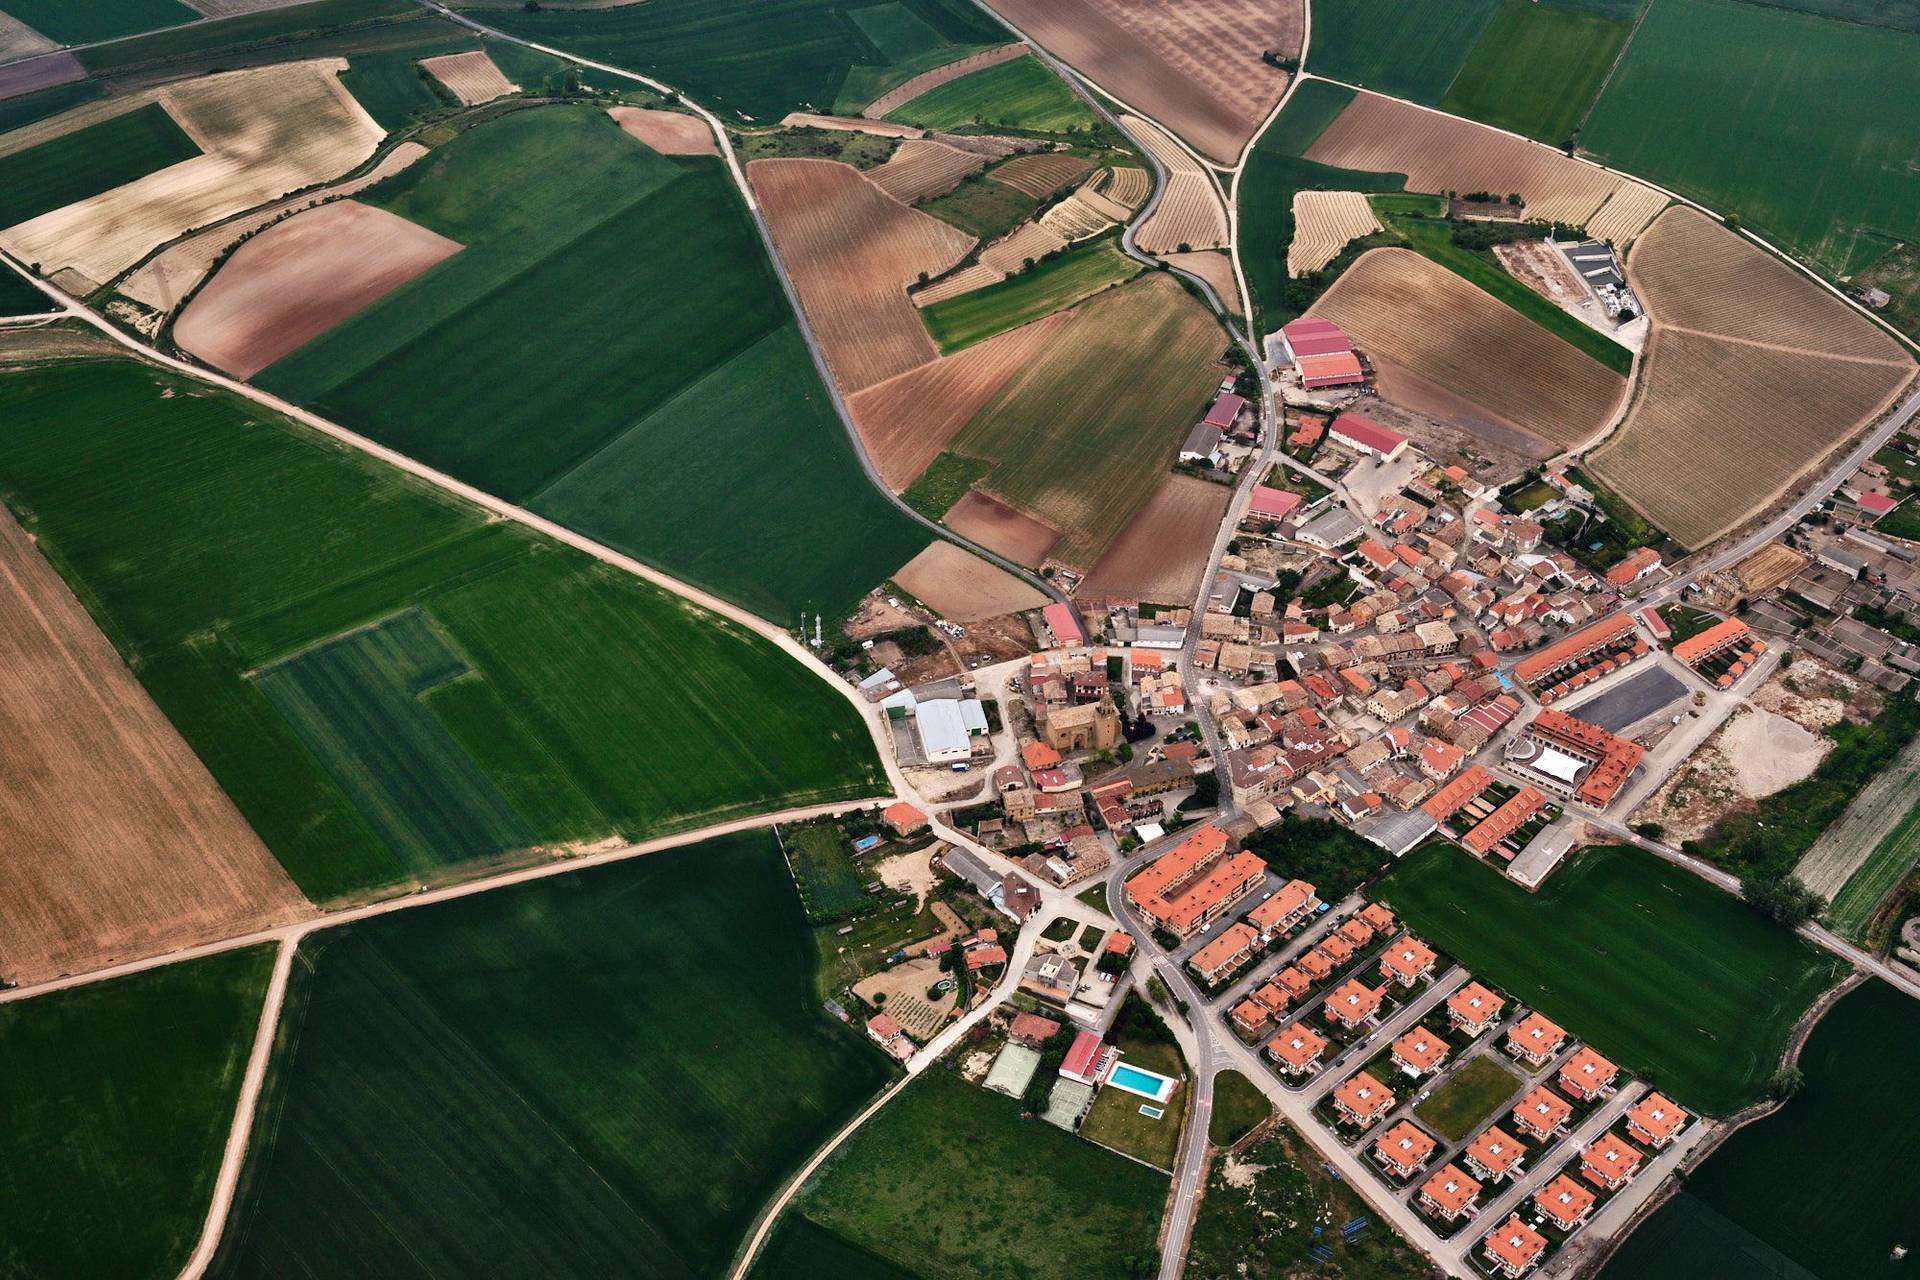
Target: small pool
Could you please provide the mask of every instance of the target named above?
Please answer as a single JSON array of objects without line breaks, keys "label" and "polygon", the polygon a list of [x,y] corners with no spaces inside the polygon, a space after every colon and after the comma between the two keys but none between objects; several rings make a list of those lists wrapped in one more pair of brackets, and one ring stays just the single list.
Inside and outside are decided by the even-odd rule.
[{"label": "small pool", "polygon": [[1139,1114],[1153,1120],[1161,1120],[1165,1114],[1164,1108],[1144,1103],[1138,1107]]},{"label": "small pool", "polygon": [[1122,1061],[1115,1064],[1107,1075],[1106,1083],[1159,1104],[1166,1102],[1177,1086],[1178,1081],[1160,1074],[1132,1066]]}]

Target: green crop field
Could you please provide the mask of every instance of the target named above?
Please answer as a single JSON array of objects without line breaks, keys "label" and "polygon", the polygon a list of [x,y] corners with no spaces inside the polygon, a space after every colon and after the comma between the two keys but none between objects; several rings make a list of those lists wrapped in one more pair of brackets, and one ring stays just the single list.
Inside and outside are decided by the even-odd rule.
[{"label": "green crop field", "polygon": [[1603,1274],[1607,1280],[1678,1280],[1697,1275],[1812,1276],[1827,1280],[1902,1274],[1892,1256],[1895,1246],[1912,1247],[1920,1217],[1920,1181],[1911,1177],[1911,1154],[1920,1139],[1920,1097],[1904,1085],[1920,1035],[1920,1002],[1877,981],[1847,995],[1818,1023],[1799,1060],[1806,1084],[1780,1111],[1732,1134],[1686,1182],[1682,1195],[1665,1204],[1627,1242]]},{"label": "green crop field", "polygon": [[106,96],[106,89],[99,81],[81,80],[32,93],[0,100],[0,133],[6,133],[30,123],[53,116],[80,104]]},{"label": "green crop field", "polygon": [[1305,68],[1319,75],[1432,105],[1440,101],[1503,0],[1312,0],[1312,40]]},{"label": "green crop field", "polygon": [[1144,268],[1120,249],[1116,238],[1103,238],[1087,246],[1076,248],[1008,280],[926,307],[919,313],[944,354],[951,352],[1075,304],[1096,293],[1131,279]]},{"label": "green crop field", "polygon": [[418,46],[353,55],[348,70],[340,76],[342,84],[381,126],[391,132],[408,124],[420,115],[449,104],[449,100],[430,82],[430,78],[417,64],[420,58],[481,48],[477,39],[435,34]]},{"label": "green crop field", "polygon": [[0,1161],[0,1274],[12,1277],[86,1276],[107,1280],[141,1280],[178,1274],[199,1235],[227,1137],[272,960],[272,947],[260,947],[172,965],[0,1007],[0,1127],[7,1157]]},{"label": "green crop field", "polygon": [[1913,873],[1920,860],[1920,803],[1916,805],[1875,848],[1835,895],[1824,916],[1825,922],[1837,932],[1858,942],[1866,942],[1869,925],[1888,896]]},{"label": "green crop field", "polygon": [[[122,363],[40,369],[0,382],[0,490],[176,725],[307,894],[320,901],[413,880],[424,847],[469,848],[521,829],[497,810],[458,812],[493,788],[542,841],[648,836],[782,806],[871,793],[879,783],[868,735],[840,695],[764,642],[618,571],[470,508],[366,458],[196,384]],[[367,640],[316,651],[310,647],[411,608],[420,609],[449,652],[377,655]],[[405,678],[434,665],[469,673],[409,693]],[[359,756],[370,737],[404,730],[378,768]],[[404,803],[418,832],[409,845],[379,808]]]},{"label": "green crop field", "polygon": [[717,158],[671,161],[634,142],[595,108],[522,110],[469,131],[363,198],[463,243],[462,251],[263,372],[259,382],[489,492],[536,509],[620,550],[782,622],[804,610],[837,614],[923,548],[928,538],[868,482],[807,352],[751,221]]},{"label": "green crop field", "polygon": [[922,1076],[852,1135],[811,1179],[788,1209],[866,1251],[932,1280],[970,1280],[974,1277],[1122,1276],[1134,1260],[1155,1258],[1157,1228],[1168,1185],[1167,1177],[1037,1120],[1022,1120],[1017,1101],[966,1083],[943,1069]]},{"label": "green crop field", "polygon": [[1406,858],[1381,883],[1377,893],[1420,935],[1492,984],[1503,988],[1690,1108],[1727,1115],[1759,1097],[1774,1073],[1794,1023],[1816,995],[1835,979],[1837,963],[1729,896],[1680,869],[1634,849],[1611,847],[1590,850],[1556,872],[1540,892],[1531,894],[1453,846]]},{"label": "green crop field", "polygon": [[[1852,272],[1885,250],[1888,240],[1920,241],[1920,165],[1916,165],[1912,121],[1920,115],[1920,81],[1910,73],[1920,58],[1920,36],[1729,0],[1660,0],[1652,5],[1582,133],[1581,146],[1611,164],[1671,187],[1740,220],[1836,274]],[[1704,47],[1716,51],[1710,60],[1697,56]]]},{"label": "green crop field", "polygon": [[0,316],[15,316],[45,313],[57,310],[58,306],[45,294],[10,269],[0,270]]},{"label": "green crop field", "polygon": [[1880,26],[1911,32],[1920,32],[1920,0],[1747,0],[1754,3],[1857,23]]},{"label": "green crop field", "polygon": [[770,1237],[748,1275],[753,1280],[917,1280],[914,1274],[850,1243],[805,1218],[788,1213]]},{"label": "green crop field", "polygon": [[1437,1135],[1450,1141],[1458,1141],[1467,1137],[1519,1090],[1521,1080],[1493,1055],[1483,1055],[1472,1059],[1433,1090],[1431,1096],[1415,1105],[1415,1114],[1424,1126]]},{"label": "green crop field", "polygon": [[1573,137],[1632,30],[1632,21],[1525,0],[1503,0],[1441,102],[1444,109],[1558,145]]},{"label": "green crop field", "polygon": [[1152,493],[1221,376],[1226,339],[1213,315],[1170,279],[1154,274],[1089,300],[1058,332],[1048,349],[976,416],[954,441],[955,452],[992,464],[981,486],[1040,517],[1063,534],[1050,554],[1070,564],[1090,566]]},{"label": "green crop field", "polygon": [[54,41],[69,45],[116,39],[169,26],[197,22],[203,15],[177,0],[85,0],[84,4],[69,0],[6,0],[4,12]]},{"label": "green crop field", "polygon": [[433,906],[318,935],[302,952],[303,976],[276,1046],[273,1091],[261,1108],[249,1182],[226,1231],[216,1275],[303,1274],[318,1259],[350,1258],[360,1274],[417,1276],[540,1275],[707,1276],[721,1273],[746,1224],[782,1177],[885,1082],[888,1064],[863,1038],[824,1015],[811,991],[816,952],[771,832],[758,831]]},{"label": "green crop field", "polygon": [[[452,35],[460,29],[404,0],[310,0],[301,4],[261,11],[154,33],[81,50],[77,55],[88,71],[100,74],[122,72],[135,68],[206,60],[206,69],[228,69],[253,63],[309,55],[285,48],[290,42],[367,25],[399,21],[417,24],[416,31],[434,27]],[[40,0],[65,7],[63,0]]]},{"label": "green crop field", "polygon": [[1073,129],[1091,129],[1096,122],[1091,109],[1049,69],[1032,56],[1022,56],[972,73],[929,90],[888,114],[887,119],[933,129],[954,129],[976,124],[1037,132],[1063,133]]},{"label": "green crop field", "polygon": [[[854,109],[915,74],[1009,39],[1004,28],[963,0],[899,0],[878,6],[847,0],[651,0],[648,4],[580,11],[486,9],[477,15],[493,27],[570,53],[656,76],[714,109],[765,123],[794,110]],[[924,31],[933,31],[941,43],[929,45]]]},{"label": "green crop field", "polygon": [[0,159],[0,224],[7,227],[123,185],[202,153],[159,104],[154,103]]}]

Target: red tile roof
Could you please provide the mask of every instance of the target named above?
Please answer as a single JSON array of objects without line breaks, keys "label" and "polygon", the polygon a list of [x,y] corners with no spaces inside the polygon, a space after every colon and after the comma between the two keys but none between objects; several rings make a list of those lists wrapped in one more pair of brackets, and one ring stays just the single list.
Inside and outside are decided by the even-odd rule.
[{"label": "red tile roof", "polygon": [[1333,322],[1313,317],[1302,317],[1283,326],[1281,331],[1289,347],[1296,356],[1323,354],[1350,350],[1352,345],[1342,330]]},{"label": "red tile roof", "polygon": [[1517,664],[1514,670],[1515,677],[1530,686],[1559,668],[1629,636],[1633,629],[1632,615],[1620,612],[1564,638]]},{"label": "red tile roof", "polygon": [[1325,354],[1299,356],[1295,362],[1304,386],[1314,389],[1333,386],[1348,385],[1364,381],[1364,371],[1358,359],[1350,352],[1335,352]]},{"label": "red tile roof", "polygon": [[1357,414],[1343,412],[1332,423],[1332,432],[1382,453],[1389,453],[1407,442],[1406,437]]},{"label": "red tile roof", "polygon": [[1300,494],[1285,490],[1274,489],[1264,485],[1254,485],[1249,509],[1252,514],[1275,519],[1284,519],[1300,506],[1303,500]]}]

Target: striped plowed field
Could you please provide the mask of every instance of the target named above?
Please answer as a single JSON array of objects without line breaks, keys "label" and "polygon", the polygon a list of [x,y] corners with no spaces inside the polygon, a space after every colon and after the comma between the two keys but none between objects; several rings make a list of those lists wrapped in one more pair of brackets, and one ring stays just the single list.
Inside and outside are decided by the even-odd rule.
[{"label": "striped plowed field", "polygon": [[1305,0],[1182,0],[1178,3],[1143,4],[1136,0],[989,0],[990,6],[1050,51],[1130,106],[1161,121],[1212,160],[1231,165],[1284,92],[1289,76],[1261,60],[1267,49],[1297,55],[1303,34]]},{"label": "striped plowed field", "polygon": [[864,107],[861,112],[862,116],[878,120],[929,90],[976,71],[1010,60],[1027,52],[1027,48],[1022,42],[1013,43],[976,53],[917,75],[890,90]]},{"label": "striped plowed field", "polygon": [[686,113],[622,105],[609,108],[608,113],[628,134],[652,149],[665,155],[719,155],[719,149],[712,131],[702,119]]},{"label": "striped plowed field", "polygon": [[988,177],[1036,200],[1043,199],[1088,172],[1090,165],[1085,159],[1073,155],[1047,153],[1020,156],[1009,160],[990,171]]},{"label": "striped plowed field", "polygon": [[1384,248],[1367,251],[1311,309],[1310,314],[1335,321],[1351,335],[1356,347],[1375,362],[1380,397],[1470,430],[1487,425],[1509,427],[1565,448],[1591,437],[1609,422],[1628,386],[1625,379],[1465,280],[1409,249]]},{"label": "striped plowed field", "polygon": [[1164,260],[1174,267],[1188,272],[1207,282],[1228,309],[1235,315],[1243,314],[1237,282],[1230,259],[1220,251],[1197,251],[1189,253],[1175,253],[1164,255]]},{"label": "striped plowed field", "polygon": [[1143,251],[1156,254],[1179,251],[1184,244],[1190,251],[1223,247],[1227,240],[1227,218],[1220,200],[1204,168],[1151,123],[1128,114],[1120,119],[1168,172],[1168,184],[1152,214],[1136,230],[1136,242]]},{"label": "striped plowed field", "polygon": [[867,172],[866,177],[889,195],[906,204],[949,192],[967,176],[985,163],[984,158],[930,139],[904,140],[885,163]]},{"label": "striped plowed field", "polygon": [[885,194],[856,169],[835,161],[808,159],[762,159],[748,164],[749,178],[761,202],[774,239],[828,363],[843,392],[850,394],[930,361],[937,353],[905,291],[922,271],[934,276],[950,268],[973,246],[973,239],[946,223],[905,206]]},{"label": "striped plowed field", "polygon": [[1078,192],[1055,204],[1042,215],[1039,225],[1053,232],[1069,243],[1095,236],[1114,224],[1114,220],[1092,204]]},{"label": "striped plowed field", "polygon": [[932,136],[937,140],[961,150],[966,150],[990,159],[1002,159],[1017,153],[1032,152],[1049,144],[1032,139],[995,135],[976,135],[936,132]]},{"label": "striped plowed field", "polygon": [[1800,573],[1810,563],[1807,556],[1781,542],[1775,541],[1766,544],[1740,561],[1734,568],[1748,596],[1757,597],[1767,591],[1782,586]]},{"label": "striped plowed field", "polygon": [[967,623],[1045,605],[1048,598],[1036,588],[974,554],[943,540],[934,542],[893,575],[893,581],[948,620]]},{"label": "striped plowed field", "polygon": [[1294,233],[1288,252],[1288,273],[1296,276],[1317,271],[1333,260],[1350,241],[1382,229],[1363,193],[1303,190],[1295,193],[1292,206]]},{"label": "striped plowed field", "polygon": [[1654,188],[1638,184],[1628,184],[1617,190],[1588,221],[1587,231],[1595,238],[1609,242],[1622,252],[1644,231],[1670,202],[1666,194]]},{"label": "striped plowed field", "polygon": [[309,908],[298,890],[18,524],[0,510],[0,833],[0,940],[0,977],[27,983],[161,953],[294,920]]},{"label": "striped plowed field", "polygon": [[1037,261],[1046,254],[1065,247],[1067,242],[1062,236],[1036,221],[1023,224],[1010,233],[981,252],[979,262],[1005,275],[1015,274],[1023,270],[1026,259]]},{"label": "striped plowed field", "polygon": [[1177,604],[1192,601],[1205,572],[1219,527],[1232,493],[1231,487],[1187,476],[1169,474],[1091,571],[1077,594],[1083,599],[1107,598]]},{"label": "striped plowed field", "polygon": [[922,138],[927,132],[919,127],[863,118],[795,111],[782,118],[781,123],[784,127],[809,128],[866,133],[874,136],[894,138]]},{"label": "striped plowed field", "polygon": [[945,523],[962,536],[1016,563],[1038,568],[1060,538],[1058,532],[1030,515],[976,489],[970,489],[944,516]]},{"label": "striped plowed field", "polygon": [[1468,121],[1361,91],[1308,149],[1306,159],[1338,167],[1374,172],[1407,174],[1407,190],[1434,193],[1446,191],[1521,193],[1528,217],[1583,226],[1619,188],[1641,185],[1546,147]]},{"label": "striped plowed field", "polygon": [[1006,277],[1006,273],[978,261],[937,281],[911,295],[915,306],[923,308],[997,282]]},{"label": "striped plowed field", "polygon": [[1061,311],[925,364],[858,392],[848,399],[848,409],[870,457],[888,485],[897,492],[905,490],[948,445],[951,440],[1046,343],[1065,322],[1069,313]]},{"label": "striped plowed field", "polygon": [[1627,262],[1628,275],[1654,322],[1635,403],[1620,428],[1591,459],[1596,474],[1681,543],[1696,549],[1722,535],[1781,496],[1833,451],[1886,411],[1910,381],[1915,367],[1898,346],[1869,321],[1777,259],[1699,212],[1678,206],[1663,214],[1638,240]]},{"label": "striped plowed field", "polygon": [[1116,166],[1109,170],[1103,184],[1103,195],[1131,209],[1137,209],[1151,192],[1151,178],[1146,170],[1131,166]]},{"label": "striped plowed field", "polygon": [[478,105],[517,91],[517,87],[507,79],[484,50],[467,52],[422,59],[419,65],[436,79],[464,105]]}]

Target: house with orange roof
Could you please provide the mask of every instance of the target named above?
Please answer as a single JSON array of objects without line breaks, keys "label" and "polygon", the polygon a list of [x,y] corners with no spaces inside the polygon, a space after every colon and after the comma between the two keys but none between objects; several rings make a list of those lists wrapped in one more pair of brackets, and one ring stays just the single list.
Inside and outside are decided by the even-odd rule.
[{"label": "house with orange roof", "polygon": [[1475,1211],[1482,1184],[1449,1162],[1434,1173],[1423,1186],[1419,1195],[1419,1205],[1425,1212],[1446,1222],[1454,1222],[1464,1216],[1471,1216]]},{"label": "house with orange roof", "polygon": [[899,836],[905,836],[926,826],[927,822],[926,815],[913,805],[903,801],[899,801],[887,807],[882,814],[883,821]]},{"label": "house with orange roof", "polygon": [[1283,1073],[1289,1075],[1308,1074],[1317,1068],[1329,1042],[1300,1021],[1276,1035],[1267,1045],[1267,1052],[1279,1063]]},{"label": "house with orange roof", "polygon": [[1516,665],[1513,676],[1530,688],[1538,688],[1570,673],[1586,660],[1631,639],[1634,629],[1632,616],[1627,613],[1616,613],[1545,648]]},{"label": "house with orange roof", "polygon": [[1481,794],[1493,782],[1493,774],[1482,765],[1473,764],[1438,790],[1422,804],[1422,811],[1437,823],[1443,823]]},{"label": "house with orange roof", "polygon": [[1747,624],[1739,618],[1728,618],[1674,646],[1672,652],[1674,657],[1692,667],[1697,667],[1711,658],[1740,644],[1750,634]]},{"label": "house with orange roof", "polygon": [[1541,1067],[1559,1051],[1567,1037],[1564,1030],[1535,1010],[1528,1014],[1508,1030],[1507,1049],[1518,1059],[1535,1068]]},{"label": "house with orange roof", "polygon": [[1560,1174],[1534,1194],[1534,1201],[1539,1210],[1563,1232],[1571,1232],[1583,1224],[1592,1213],[1597,1200],[1593,1193],[1564,1174]]},{"label": "house with orange roof", "polygon": [[1263,943],[1283,934],[1311,916],[1321,905],[1313,885],[1300,879],[1293,879],[1256,907],[1246,918],[1260,932]]},{"label": "house with orange roof", "polygon": [[1233,904],[1264,881],[1265,863],[1249,850],[1228,855],[1226,833],[1209,823],[1128,879],[1122,888],[1126,899],[1154,925],[1184,939],[1218,918]]},{"label": "house with orange roof", "polygon": [[1326,1001],[1326,1016],[1328,1021],[1337,1023],[1350,1031],[1371,1024],[1376,1018],[1384,998],[1384,988],[1370,988],[1358,980],[1349,978]]},{"label": "house with orange roof", "polygon": [[1286,992],[1291,1001],[1298,1001],[1311,992],[1315,984],[1312,978],[1296,966],[1289,965],[1275,974],[1273,982]]},{"label": "house with orange roof", "polygon": [[1685,1128],[1691,1118],[1689,1113],[1658,1092],[1650,1092],[1629,1110],[1626,1117],[1629,1135],[1636,1141],[1657,1150],[1664,1148]]},{"label": "house with orange roof", "polygon": [[1544,1086],[1538,1086],[1513,1109],[1512,1118],[1522,1133],[1541,1140],[1551,1139],[1563,1130],[1572,1114],[1572,1104]]},{"label": "house with orange roof", "polygon": [[1409,1121],[1402,1120],[1390,1129],[1376,1141],[1373,1150],[1376,1160],[1389,1175],[1401,1181],[1409,1179],[1418,1174],[1437,1149],[1437,1141]]},{"label": "house with orange roof", "polygon": [[1315,984],[1325,981],[1334,971],[1336,967],[1332,960],[1317,946],[1296,958],[1295,966]]},{"label": "house with orange roof", "polygon": [[1230,1013],[1230,1019],[1236,1028],[1249,1035],[1255,1034],[1271,1020],[1271,1013],[1262,1003],[1250,998],[1237,1003]]},{"label": "house with orange roof", "polygon": [[1488,1269],[1511,1280],[1518,1280],[1540,1261],[1548,1245],[1546,1238],[1529,1226],[1516,1213],[1484,1238],[1483,1249]]},{"label": "house with orange roof", "polygon": [[1486,1128],[1470,1142],[1464,1153],[1464,1158],[1469,1168],[1479,1177],[1491,1182],[1497,1182],[1510,1175],[1523,1171],[1524,1148],[1518,1140],[1507,1134],[1496,1125]]},{"label": "house with orange roof", "polygon": [[1334,932],[1356,949],[1370,944],[1375,935],[1375,929],[1357,916],[1347,918]]},{"label": "house with orange roof", "polygon": [[1582,1155],[1582,1176],[1591,1183],[1611,1191],[1616,1191],[1630,1183],[1641,1167],[1644,1153],[1609,1130],[1585,1149]]},{"label": "house with orange roof", "polygon": [[1237,921],[1197,951],[1188,961],[1188,967],[1208,985],[1216,985],[1235,972],[1253,955],[1259,943],[1259,934],[1253,927]]},{"label": "house with orange roof", "polygon": [[1477,855],[1486,855],[1548,806],[1545,794],[1530,785],[1523,788],[1460,838],[1462,846]]},{"label": "house with orange roof", "polygon": [[1590,1102],[1612,1094],[1619,1068],[1588,1046],[1582,1046],[1562,1065],[1558,1080],[1562,1091],[1579,1101]]},{"label": "house with orange roof", "polygon": [[1446,1060],[1448,1048],[1445,1040],[1424,1028],[1416,1026],[1394,1042],[1391,1051],[1391,1060],[1405,1072],[1416,1079],[1437,1069]]},{"label": "house with orange roof", "polygon": [[1354,947],[1335,932],[1323,937],[1316,947],[1338,967],[1351,962],[1356,953]]},{"label": "house with orange roof", "polygon": [[1476,1037],[1497,1024],[1504,1008],[1504,1000],[1476,981],[1469,981],[1446,1001],[1451,1026]]},{"label": "house with orange roof", "polygon": [[1334,1110],[1344,1122],[1363,1128],[1368,1127],[1388,1113],[1395,1105],[1395,1095],[1364,1069],[1335,1088],[1332,1096]]},{"label": "house with orange roof", "polygon": [[1395,919],[1391,911],[1382,904],[1370,902],[1361,908],[1357,914],[1358,918],[1365,922],[1378,933],[1389,931],[1394,927]]},{"label": "house with orange roof", "polygon": [[1251,999],[1265,1008],[1270,1016],[1278,1016],[1290,1006],[1291,999],[1287,991],[1274,981],[1268,981],[1252,994]]},{"label": "house with orange roof", "polygon": [[1022,756],[1027,769],[1035,771],[1056,768],[1062,763],[1063,758],[1060,752],[1045,742],[1036,741],[1025,744],[1022,748]]},{"label": "house with orange roof", "polygon": [[1427,944],[1409,934],[1403,934],[1381,954],[1380,977],[1404,987],[1411,987],[1431,974],[1437,963],[1437,956]]}]

